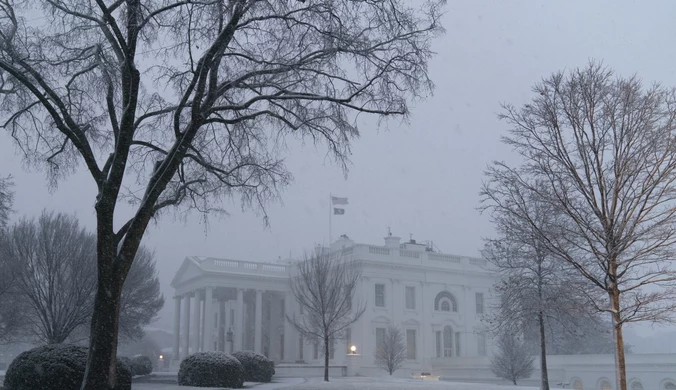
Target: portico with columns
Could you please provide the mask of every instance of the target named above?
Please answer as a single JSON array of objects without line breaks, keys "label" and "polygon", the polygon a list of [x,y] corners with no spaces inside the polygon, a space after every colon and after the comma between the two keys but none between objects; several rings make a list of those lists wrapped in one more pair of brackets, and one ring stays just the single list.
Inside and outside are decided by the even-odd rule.
[{"label": "portico with columns", "polygon": [[174,333],[173,360],[178,362],[190,354],[200,351],[219,351],[230,352],[242,350],[251,350],[265,355],[275,362],[294,362],[298,360],[297,353],[299,338],[285,318],[286,313],[293,309],[294,299],[288,284],[289,272],[287,265],[197,257],[187,257],[171,283],[174,290]]}]

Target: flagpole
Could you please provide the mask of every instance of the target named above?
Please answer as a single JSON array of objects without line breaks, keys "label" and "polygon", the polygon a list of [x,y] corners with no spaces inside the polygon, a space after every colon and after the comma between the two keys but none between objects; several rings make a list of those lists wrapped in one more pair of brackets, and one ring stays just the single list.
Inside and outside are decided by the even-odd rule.
[{"label": "flagpole", "polygon": [[330,249],[330,247],[332,243],[332,195],[330,192],[329,205],[329,241],[328,245]]}]

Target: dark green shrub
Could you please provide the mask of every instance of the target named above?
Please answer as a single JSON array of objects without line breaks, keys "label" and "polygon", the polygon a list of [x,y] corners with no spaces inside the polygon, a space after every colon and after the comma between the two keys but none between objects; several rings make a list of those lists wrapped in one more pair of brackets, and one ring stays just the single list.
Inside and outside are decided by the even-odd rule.
[{"label": "dark green shrub", "polygon": [[[38,347],[19,354],[10,364],[5,374],[4,385],[5,390],[79,390],[84,377],[88,348],[64,344],[55,344]],[[118,359],[117,370],[117,383],[116,390],[131,390],[131,372],[128,366]]]},{"label": "dark green shrub", "polygon": [[[119,356],[117,357],[118,361],[118,364],[122,363],[123,364],[130,368],[130,371],[132,366],[132,361],[129,357],[123,356]],[[133,374],[133,369],[132,371],[132,376]]]},{"label": "dark green shrub", "polygon": [[222,387],[239,388],[243,387],[244,377],[244,369],[240,361],[228,353],[211,351],[213,352],[199,352],[189,356],[182,361],[179,368],[178,379],[178,385],[183,386],[212,387]]},{"label": "dark green shrub", "polygon": [[147,375],[152,373],[153,366],[150,358],[146,356],[139,355],[131,359],[131,369],[132,375]]},{"label": "dark green shrub", "polygon": [[233,356],[240,361],[244,368],[244,381],[253,382],[270,382],[275,372],[273,362],[263,355],[250,351],[239,351],[233,353]]}]

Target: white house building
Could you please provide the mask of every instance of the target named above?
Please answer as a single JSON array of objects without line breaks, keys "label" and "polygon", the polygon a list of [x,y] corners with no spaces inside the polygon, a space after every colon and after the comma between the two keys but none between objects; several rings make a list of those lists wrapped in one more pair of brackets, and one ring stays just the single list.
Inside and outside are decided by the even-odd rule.
[{"label": "white house building", "polygon": [[[343,235],[330,249],[362,264],[362,277],[353,298],[366,304],[365,314],[347,330],[345,340],[339,340],[331,356],[333,365],[344,366],[348,364],[349,347],[354,345],[360,358],[360,373],[366,374],[377,369],[373,361],[373,351],[388,325],[395,325],[404,332],[408,359],[402,372],[430,370],[445,360],[460,357],[478,357],[491,355],[491,342],[481,330],[480,318],[484,311],[495,276],[484,259],[443,254],[432,251],[430,246],[410,241],[402,244],[399,237],[388,235],[383,245],[357,244]],[[285,319],[285,314],[297,312],[298,308],[290,290],[289,279],[293,266],[291,261],[266,263],[202,257],[187,257],[172,282],[175,292],[174,347],[172,356],[181,358],[196,350],[252,350],[264,354],[278,363],[319,364],[322,360],[321,346],[306,342]]]},{"label": "white house building", "polygon": [[[487,308],[496,276],[484,259],[438,253],[412,240],[401,244],[399,237],[387,236],[383,245],[356,244],[344,235],[330,247],[333,252],[362,263],[362,276],[353,299],[365,302],[366,312],[349,329],[344,340],[338,341],[331,355],[331,375],[381,375],[385,373],[374,365],[373,351],[388,325],[395,325],[404,332],[408,358],[399,375],[426,372],[455,381],[501,381],[490,372],[490,356],[494,353],[491,341],[482,331],[481,316]],[[293,273],[293,261],[256,262],[204,257],[187,257],[170,284],[175,290],[174,344],[171,359],[176,363],[193,351],[223,351],[252,350],[266,355],[277,364],[276,373],[298,376],[315,375],[322,372],[316,368],[323,364],[322,347],[303,339],[284,318],[286,314],[300,313],[290,288],[290,277]],[[610,355],[567,355],[548,357],[550,383],[554,386],[575,389],[614,390],[614,357]],[[628,382],[632,390],[652,389],[676,390],[676,354],[629,354],[627,358]],[[540,374],[536,363],[536,371],[523,385],[537,385]],[[355,355],[348,351],[353,344],[358,351]]]}]

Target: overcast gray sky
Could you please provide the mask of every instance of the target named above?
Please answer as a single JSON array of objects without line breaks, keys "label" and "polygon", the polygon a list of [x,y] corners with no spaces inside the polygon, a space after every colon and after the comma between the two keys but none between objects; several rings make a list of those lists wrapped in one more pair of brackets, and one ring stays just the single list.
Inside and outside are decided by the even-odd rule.
[{"label": "overcast gray sky", "polygon": [[[631,1],[473,1],[450,1],[443,22],[448,32],[435,42],[436,57],[431,61],[430,74],[436,85],[435,95],[427,101],[414,104],[409,124],[391,121],[388,129],[376,130],[375,122],[369,121],[360,129],[363,136],[354,144],[349,176],[345,179],[340,168],[327,159],[325,150],[290,144],[291,153],[286,161],[296,180],[283,192],[283,204],[269,205],[270,227],[266,229],[260,216],[250,212],[242,213],[236,203],[226,204],[232,215],[224,219],[212,218],[206,232],[197,215],[188,218],[186,224],[167,216],[149,230],[144,244],[155,249],[164,293],[169,301],[173,292],[168,284],[185,256],[198,255],[270,262],[279,256],[300,255],[301,251],[328,240],[329,193],[350,198],[345,216],[334,216],[333,236],[346,233],[358,242],[380,244],[390,225],[394,234],[407,238],[411,232],[417,240],[432,240],[443,252],[473,256],[478,254],[482,238],[492,234],[492,229],[486,217],[477,212],[478,192],[486,164],[495,159],[511,159],[508,150],[498,142],[507,127],[496,118],[501,102],[521,104],[530,98],[533,83],[557,70],[585,65],[590,58],[599,59],[622,75],[639,74],[645,82],[658,81],[670,86],[676,85],[674,39],[676,35],[676,2],[666,1],[643,3]],[[61,182],[57,190],[49,194],[43,173],[24,170],[20,156],[6,134],[0,132],[0,175],[13,174],[16,185],[15,217],[38,215],[43,208],[77,214],[83,223],[93,229],[95,187],[86,172],[82,171]],[[167,327],[171,322],[167,318],[158,324]],[[163,313],[169,314],[173,305],[168,305]]]}]

